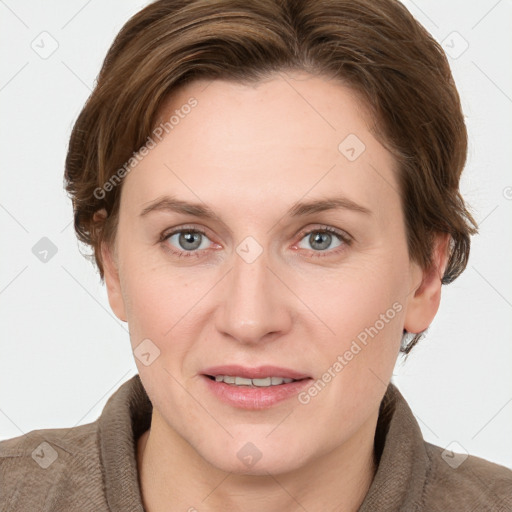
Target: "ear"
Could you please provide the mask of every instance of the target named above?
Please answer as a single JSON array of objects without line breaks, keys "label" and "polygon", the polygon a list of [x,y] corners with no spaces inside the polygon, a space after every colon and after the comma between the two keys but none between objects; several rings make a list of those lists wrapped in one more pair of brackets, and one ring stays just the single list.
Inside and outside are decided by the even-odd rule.
[{"label": "ear", "polygon": [[427,329],[433,320],[438,310],[441,297],[441,281],[448,263],[450,235],[443,233],[436,235],[432,257],[432,266],[428,269],[420,269],[418,265],[414,264],[417,269],[415,280],[419,282],[408,302],[404,326],[408,333],[419,333]]},{"label": "ear", "polygon": [[[121,289],[118,266],[117,257],[110,246],[103,242],[101,245],[101,255],[103,264],[104,278],[106,285],[109,303],[115,315],[123,322],[127,322],[127,318],[126,314],[124,301]],[[93,220],[97,221],[106,217],[106,211],[103,209],[94,213]]]}]

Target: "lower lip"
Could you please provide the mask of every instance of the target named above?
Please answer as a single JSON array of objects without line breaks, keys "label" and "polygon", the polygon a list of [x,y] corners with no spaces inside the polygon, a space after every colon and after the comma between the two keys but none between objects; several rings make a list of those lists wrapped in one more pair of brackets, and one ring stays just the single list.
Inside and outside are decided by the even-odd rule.
[{"label": "lower lip", "polygon": [[264,387],[238,386],[227,384],[223,382],[218,382],[204,375],[202,376],[211,392],[224,402],[239,408],[250,409],[262,409],[270,407],[277,403],[297,395],[301,390],[310,385],[312,379],[310,378],[279,385]]}]

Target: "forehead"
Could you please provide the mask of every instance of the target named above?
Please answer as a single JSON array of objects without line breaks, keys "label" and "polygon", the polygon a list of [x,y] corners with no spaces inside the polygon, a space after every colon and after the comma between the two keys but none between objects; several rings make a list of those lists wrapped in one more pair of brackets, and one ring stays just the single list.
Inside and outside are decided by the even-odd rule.
[{"label": "forehead", "polygon": [[[348,128],[362,137],[370,130],[368,109],[357,93],[337,80],[331,80],[301,72],[291,74],[277,73],[266,79],[255,83],[246,84],[225,80],[198,80],[181,87],[165,102],[158,121],[165,122],[175,113],[185,110],[190,110],[189,114],[180,117],[180,131],[177,124],[173,130],[185,136],[193,130],[203,144],[212,143],[218,152],[223,149],[235,154],[251,152],[260,147],[266,149],[273,148],[278,152],[280,148],[299,145],[303,150],[338,151],[338,142]],[[193,99],[197,104],[194,109],[187,109],[187,104]],[[276,140],[275,135],[281,136]]]},{"label": "forehead", "polygon": [[229,201],[241,211],[248,211],[253,201],[256,209],[263,205],[257,198],[263,198],[277,205],[288,205],[303,197],[319,197],[337,191],[356,201],[382,208],[391,201],[398,202],[394,159],[372,134],[370,117],[366,106],[352,90],[337,81],[302,73],[286,74],[280,73],[264,81],[252,84],[245,84],[224,80],[197,80],[179,88],[168,99],[161,110],[156,127],[164,127],[161,140],[154,137],[156,144],[125,178],[123,195],[136,208],[167,192],[189,200],[213,202],[220,206]]}]

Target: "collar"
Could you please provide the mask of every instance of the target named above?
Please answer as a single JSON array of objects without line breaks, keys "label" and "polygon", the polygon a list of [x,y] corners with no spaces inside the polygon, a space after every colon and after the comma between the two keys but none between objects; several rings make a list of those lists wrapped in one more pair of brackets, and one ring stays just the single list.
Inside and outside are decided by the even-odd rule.
[{"label": "collar", "polygon": [[389,383],[384,397],[381,403],[375,438],[375,449],[378,459],[378,467],[370,488],[358,512],[393,512],[402,511],[412,512],[420,509],[428,470],[430,465],[430,460],[427,454],[423,437],[420,427],[406,401],[398,389],[393,383]]},{"label": "collar", "polygon": [[111,512],[144,512],[142,501],[137,467],[136,450],[136,442],[139,436],[150,427],[152,408],[152,404],[137,373],[126,382],[109,398],[98,420],[99,426],[99,435],[100,453],[104,474],[104,481],[106,497]]}]

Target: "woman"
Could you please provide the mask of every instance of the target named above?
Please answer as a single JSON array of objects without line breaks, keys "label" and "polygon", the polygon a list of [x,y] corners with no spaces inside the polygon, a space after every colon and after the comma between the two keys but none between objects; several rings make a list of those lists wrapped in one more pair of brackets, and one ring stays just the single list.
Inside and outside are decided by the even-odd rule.
[{"label": "woman", "polygon": [[466,458],[425,442],[407,403],[390,380],[399,351],[409,353],[438,311],[442,284],[453,282],[465,268],[476,224],[460,196],[459,181],[466,157],[466,130],[456,89],[443,50],[398,1],[175,1],[161,0],[147,6],[124,26],[108,52],[96,86],[72,130],[66,165],[66,188],[74,203],[76,236],[91,247],[114,314],[130,326],[130,339],[139,373],[112,395],[98,421],[74,428],[40,430],[0,443],[1,505],[8,510],[214,511],[219,510],[332,511],[512,510],[512,471],[472,456]]}]

